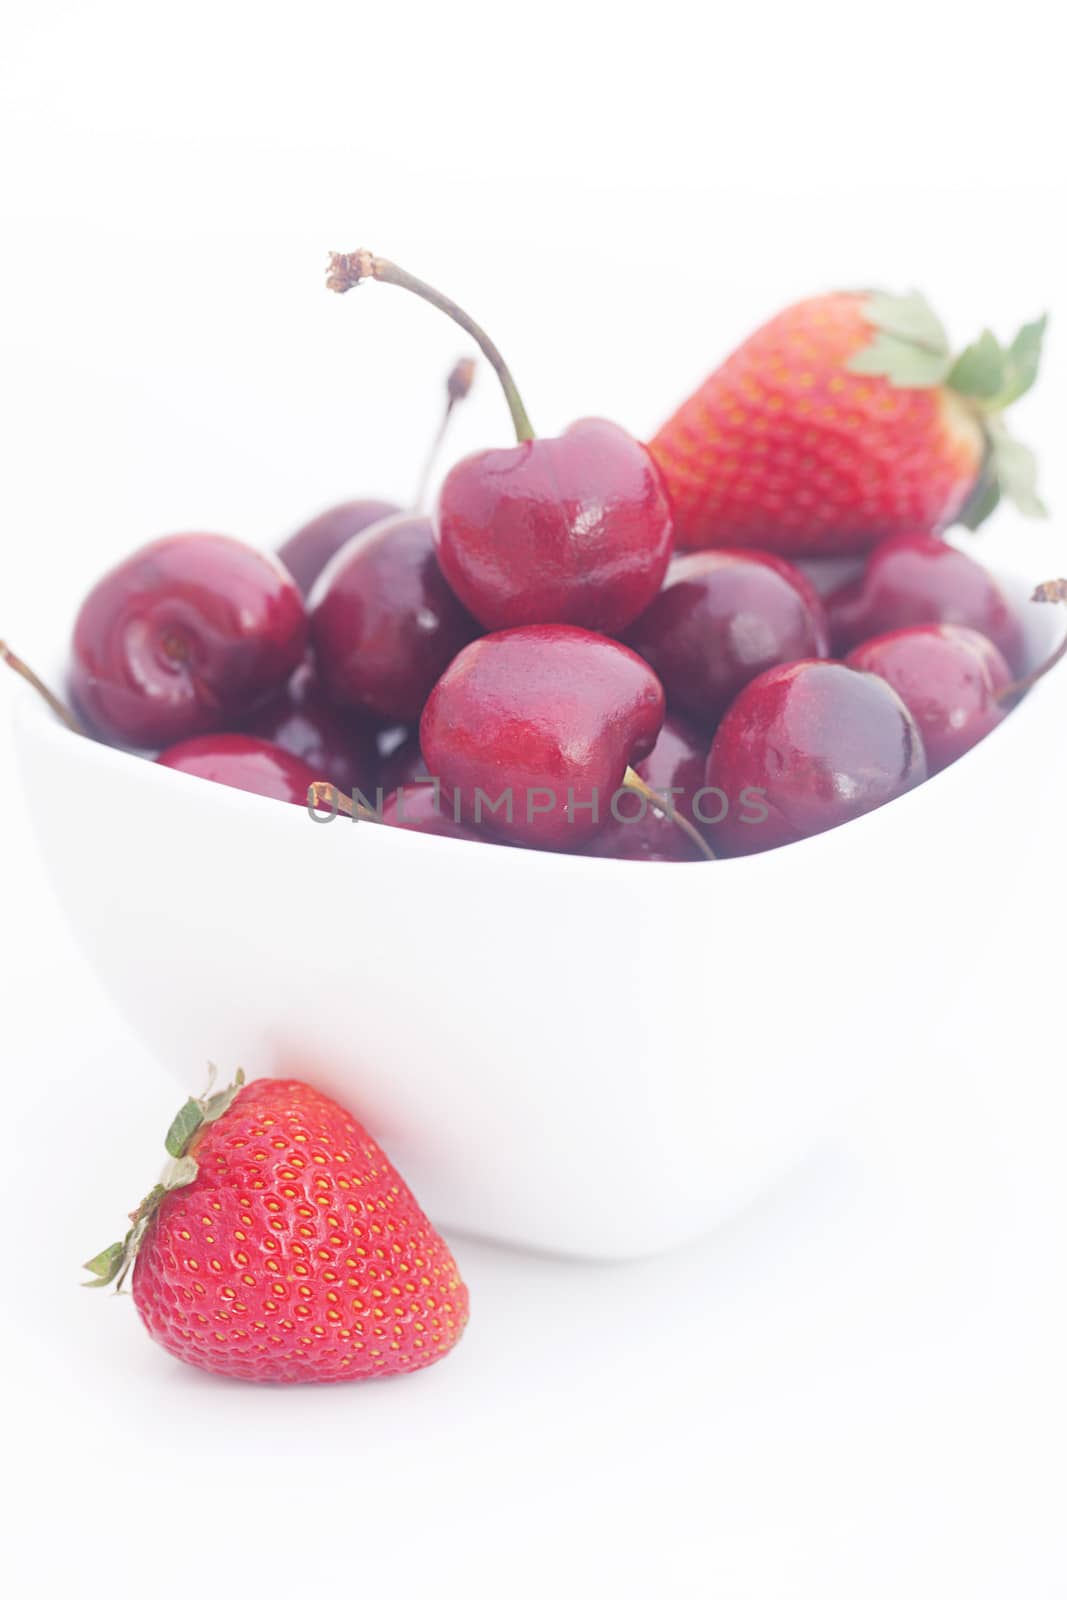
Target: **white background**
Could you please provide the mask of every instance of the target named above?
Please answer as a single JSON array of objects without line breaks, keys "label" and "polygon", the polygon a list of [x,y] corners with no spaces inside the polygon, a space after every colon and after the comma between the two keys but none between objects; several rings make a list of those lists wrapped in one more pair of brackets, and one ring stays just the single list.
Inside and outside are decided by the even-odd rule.
[{"label": "white background", "polygon": [[[988,320],[1002,333],[1065,296],[1062,66],[1049,9],[1023,0],[994,18],[962,4],[732,6],[272,4],[141,4],[45,4],[8,10],[0,52],[3,199],[0,316],[0,633],[51,665],[81,592],[109,560],[163,530],[217,527],[269,545],[323,503],[360,492],[406,496],[437,414],[440,377],[464,344],[432,311],[377,285],[339,302],[320,287],[326,249],[370,245],[452,291],[497,335],[543,432],[583,413],[607,413],[645,434],[743,333],[791,297],[834,285],[924,286],[960,337]],[[701,1247],[641,1266],[583,1268],[456,1241],[475,1309],[464,1343],[441,1367],[397,1383],[275,1393],[218,1383],[175,1364],[144,1338],[131,1304],[80,1293],[75,1264],[111,1238],[146,1185],[176,1093],[101,997],[63,930],[33,848],[4,730],[0,738],[4,1255],[0,1371],[8,1484],[3,1565],[20,1597],[97,1584],[115,1596],[237,1590],[312,1594],[319,1583],[393,1595],[697,1594],[739,1600],[1065,1596],[1065,1110],[1057,863],[1050,864],[1047,929],[988,928],[1005,960],[1047,963],[1050,1020],[1029,1016],[988,1064],[929,1058],[919,1040],[895,1080],[804,1172]],[[1057,329],[1040,392],[1020,410],[1019,428],[1043,448],[1048,499],[1067,505],[1062,436],[1066,379]],[[451,442],[453,452],[508,438],[502,402],[484,372]],[[1035,578],[1067,566],[1057,527],[1037,535],[1005,516],[991,542],[1033,539]]]}]

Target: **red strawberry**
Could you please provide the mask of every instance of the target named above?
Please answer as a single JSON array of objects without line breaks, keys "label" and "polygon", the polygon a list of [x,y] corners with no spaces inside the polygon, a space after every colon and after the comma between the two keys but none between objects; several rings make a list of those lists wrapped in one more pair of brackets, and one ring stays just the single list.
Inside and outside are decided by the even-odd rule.
[{"label": "red strawberry", "polygon": [[125,1240],[86,1263],[95,1287],[122,1281],[133,1266],[133,1298],[151,1336],[181,1360],[225,1376],[260,1381],[337,1381],[413,1371],[442,1357],[455,1345],[468,1319],[468,1294],[450,1252],[380,1148],[356,1120],[336,1103],[298,1080],[259,1079],[245,1087],[240,1073],[235,1084],[219,1094],[187,1102],[167,1133],[168,1171],[138,1209]]},{"label": "red strawberry", "polygon": [[764,325],[690,396],[650,443],[672,499],[679,548],[755,546],[792,556],[861,552],[883,536],[901,532],[938,532],[958,518],[975,527],[1005,492],[1029,515],[1045,514],[1036,492],[1034,458],[1005,431],[1001,414],[1036,378],[1045,319],[1026,326],[1006,349],[988,332],[955,359],[938,317],[919,294],[833,293],[797,303]]}]

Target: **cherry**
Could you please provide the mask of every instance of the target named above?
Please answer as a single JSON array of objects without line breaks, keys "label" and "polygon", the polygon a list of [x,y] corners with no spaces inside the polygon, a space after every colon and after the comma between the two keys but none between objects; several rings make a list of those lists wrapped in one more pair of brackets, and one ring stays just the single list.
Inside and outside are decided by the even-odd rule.
[{"label": "cherry", "polygon": [[627,642],[653,666],[664,685],[670,706],[685,712],[711,731],[745,684],[771,666],[829,654],[828,626],[822,602],[810,581],[784,559],[761,551],[708,551],[677,558],[671,565],[663,588],[627,634]]},{"label": "cherry", "polygon": [[353,538],[385,519],[402,511],[400,506],[390,501],[373,499],[358,499],[339,504],[322,512],[288,538],[278,549],[278,557],[288,569],[305,597],[309,594],[320,573],[336,553]]},{"label": "cherry", "polygon": [[452,467],[442,487],[434,525],[440,567],[462,602],[487,629],[501,629],[529,623],[570,623],[607,632],[620,632],[644,610],[660,588],[674,539],[669,504],[659,473],[647,449],[615,424],[602,420],[580,420],[556,438],[537,439],[510,373],[494,343],[456,304],[396,265],[364,251],[332,256],[327,285],[341,294],[368,278],[403,287],[445,312],[475,340],[502,382],[518,441],[514,447],[477,453]]},{"label": "cherry", "polygon": [[338,705],[388,721],[414,723],[436,681],[459,650],[480,631],[447,585],[436,560],[431,523],[424,517],[401,515],[385,521],[339,553],[321,575],[310,597],[310,629],[319,677],[328,698]]},{"label": "cherry", "polygon": [[432,782],[403,787],[390,794],[382,807],[381,821],[388,826],[445,837],[477,842],[486,842],[486,837],[454,819],[449,806]]},{"label": "cherry", "polygon": [[808,660],[769,669],[745,687],[725,715],[715,735],[706,767],[706,785],[720,790],[730,803],[724,818],[709,830],[717,852],[731,856],[760,852],[830,829],[881,806],[922,782],[928,773],[920,733],[907,707],[883,679],[834,662]]},{"label": "cherry", "polygon": [[[420,741],[429,771],[440,779],[454,816],[475,827],[481,825],[505,839],[551,849],[578,845],[611,819],[613,803],[624,786],[650,797],[651,791],[630,765],[651,753],[662,726],[665,706],[662,685],[645,662],[627,647],[596,633],[566,625],[533,625],[489,635],[467,646],[448,667],[428,699],[420,724]],[[674,821],[705,848],[692,826],[678,814]]]},{"label": "cherry", "polygon": [[[387,517],[400,513],[403,508],[387,500],[362,499],[343,503],[322,513],[292,535],[279,547],[278,554],[305,596],[309,594],[319,574],[333,557],[349,540]],[[422,504],[430,474],[456,405],[470,392],[474,374],[474,362],[469,358],[463,358],[455,364],[446,381],[446,401],[444,411],[425,463],[414,503],[416,509]]]},{"label": "cherry", "polygon": [[156,759],[160,765],[251,793],[300,805],[307,805],[309,789],[323,775],[306,762],[268,741],[243,734],[225,733],[200,736],[177,743],[161,753]]},{"label": "cherry", "polygon": [[245,720],[242,731],[273,743],[315,768],[317,777],[326,779],[342,790],[367,789],[377,766],[377,751],[372,732],[336,709],[324,696],[311,660],[306,660],[294,672],[281,695]]},{"label": "cherry", "polygon": [[999,692],[1012,686],[1012,673],[1000,650],[988,637],[972,629],[946,624],[927,624],[893,631],[863,642],[845,657],[846,665],[881,677],[894,689],[913,716],[921,733],[930,774],[941,771],[981,740],[1007,713],[1007,707],[997,699]]},{"label": "cherry", "polygon": [[1019,670],[1023,653],[1023,637],[1019,618],[993,576],[969,556],[938,538],[923,534],[903,534],[888,538],[875,547],[861,576],[834,590],[827,599],[834,653],[842,656],[863,640],[914,624],[947,623],[975,629],[993,640],[1013,670]]},{"label": "cherry", "polygon": [[77,706],[100,733],[116,742],[142,748],[160,748],[181,739],[232,725],[281,688],[304,656],[308,631],[300,592],[280,562],[229,537],[211,534],[180,534],[157,539],[126,559],[97,583],[84,602],[74,625],[71,688]]},{"label": "cherry", "polygon": [[[589,856],[646,861],[693,861],[699,854],[689,837],[668,817],[648,804],[643,795],[628,795],[617,802],[619,818],[611,818],[584,849]],[[651,753],[635,765],[634,771],[653,790],[669,798],[677,810],[698,828],[704,827],[692,802],[703,787],[708,739],[679,716],[668,714]]]}]

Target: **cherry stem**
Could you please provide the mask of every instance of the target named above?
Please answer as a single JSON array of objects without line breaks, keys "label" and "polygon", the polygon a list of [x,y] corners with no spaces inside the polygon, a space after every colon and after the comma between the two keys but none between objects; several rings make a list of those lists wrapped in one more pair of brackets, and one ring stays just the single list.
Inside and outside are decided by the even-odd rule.
[{"label": "cherry stem", "polygon": [[376,812],[359,802],[354,805],[349,796],[328,782],[316,781],[308,787],[307,804],[309,808],[325,807],[348,817],[354,817],[359,820],[381,823],[381,818]]},{"label": "cherry stem", "polygon": [[[1057,665],[1067,654],[1067,631],[1059,645],[1045,661],[1022,678],[1018,679],[997,692],[994,698],[997,704],[1014,699],[1024,694]],[[1030,598],[1034,602],[1067,604],[1067,579],[1060,578],[1044,582],[1037,587]]]},{"label": "cherry stem", "polygon": [[368,278],[403,288],[428,302],[446,314],[474,340],[497,375],[504,392],[519,443],[533,440],[535,434],[513,378],[499,350],[485,332],[453,301],[429,285],[388,260],[363,249],[348,253],[331,252],[326,287],[343,294]]},{"label": "cherry stem", "polygon": [[669,798],[658,793],[631,768],[627,768],[623,779],[622,788],[641,795],[653,808],[674,823],[682,830],[704,858],[710,861],[717,859],[713,851],[696,827],[674,807]]},{"label": "cherry stem", "polygon": [[31,668],[0,639],[0,658],[7,663],[9,667],[31,685],[47,704],[56,716],[73,732],[85,736],[87,731],[63,702],[51,691]]},{"label": "cherry stem", "polygon": [[468,357],[458,360],[448,377],[446,385],[446,403],[436,432],[422,470],[412,508],[419,512],[425,501],[429,480],[447,432],[452,415],[457,405],[469,394],[474,379],[475,361]]}]

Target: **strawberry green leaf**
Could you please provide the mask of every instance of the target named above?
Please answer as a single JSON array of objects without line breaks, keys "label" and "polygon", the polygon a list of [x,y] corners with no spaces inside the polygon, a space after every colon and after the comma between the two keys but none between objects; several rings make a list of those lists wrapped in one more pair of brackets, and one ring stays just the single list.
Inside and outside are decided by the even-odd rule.
[{"label": "strawberry green leaf", "polygon": [[193,1136],[204,1123],[204,1112],[200,1101],[190,1098],[183,1106],[172,1121],[165,1138],[165,1148],[170,1156],[177,1158],[184,1154]]},{"label": "strawberry green leaf", "polygon": [[995,400],[995,409],[1002,409],[1013,403],[1031,388],[1037,377],[1048,318],[1046,314],[1036,321],[1023,326],[1006,352],[1006,371],[1005,382]]},{"label": "strawberry green leaf", "polygon": [[121,1268],[125,1251],[124,1241],[117,1241],[85,1263],[84,1269],[94,1275],[92,1280],[84,1286],[91,1287],[103,1287],[109,1285],[117,1276]]},{"label": "strawberry green leaf", "polygon": [[987,424],[992,464],[1002,495],[1009,500],[1025,515],[1037,518],[1047,517],[1048,511],[1037,491],[1037,463],[1033,451],[1009,434],[1002,420],[998,418]]},{"label": "strawberry green leaf", "polygon": [[199,1170],[198,1164],[193,1157],[187,1155],[171,1159],[166,1165],[159,1184],[166,1193],[185,1186],[194,1180]]},{"label": "strawberry green leaf", "polygon": [[201,1102],[204,1123],[209,1124],[216,1121],[228,1111],[246,1081],[243,1069],[238,1068],[232,1084]]},{"label": "strawberry green leaf", "polygon": [[987,328],[974,343],[966,347],[953,365],[947,379],[948,386],[960,394],[982,400],[991,400],[1001,392],[1006,381],[1008,369],[1008,355],[992,333]]},{"label": "strawberry green leaf", "polygon": [[894,295],[878,292],[869,295],[864,308],[864,314],[874,327],[905,342],[921,346],[934,354],[948,356],[950,349],[947,333],[938,316],[922,294],[914,290],[904,295]]},{"label": "strawberry green leaf", "polygon": [[848,370],[854,373],[885,377],[897,388],[931,388],[942,385],[952,365],[951,355],[938,353],[887,333],[877,333],[871,343],[851,357],[847,364]]},{"label": "strawberry green leaf", "polygon": [[984,470],[974,491],[965,504],[958,518],[959,522],[970,530],[975,531],[982,525],[997,507],[1001,498],[1001,489],[990,461]]}]

